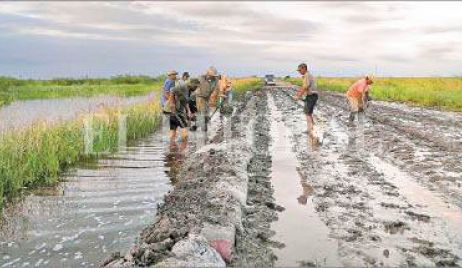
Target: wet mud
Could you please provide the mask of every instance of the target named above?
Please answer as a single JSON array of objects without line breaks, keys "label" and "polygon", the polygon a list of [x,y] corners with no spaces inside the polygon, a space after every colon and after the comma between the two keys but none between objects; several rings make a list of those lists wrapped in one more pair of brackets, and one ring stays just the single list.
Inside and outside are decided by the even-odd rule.
[{"label": "wet mud", "polygon": [[[323,143],[318,147],[312,145],[306,133],[301,104],[295,104],[291,97],[293,93],[291,88],[272,92],[277,107],[283,113],[286,125],[292,132],[292,141],[300,166],[300,172],[308,178],[314,189],[313,201],[319,216],[330,230],[330,236],[338,240],[338,252],[342,266],[454,266],[461,265],[460,258],[462,254],[462,230],[461,211],[457,201],[460,196],[444,196],[447,190],[430,184],[431,174],[422,173],[422,169],[413,169],[412,163],[427,165],[433,169],[448,170],[460,181],[460,171],[450,164],[454,156],[452,150],[442,150],[443,142],[427,142],[429,134],[415,126],[412,132],[406,132],[404,127],[395,126],[397,120],[384,105],[383,111],[380,104],[372,105],[363,124],[357,122],[355,127],[346,127],[347,113],[345,100],[336,95],[324,93],[316,111],[315,121]],[[406,162],[399,160],[400,154],[393,154],[394,150],[383,150],[383,146],[396,146],[399,151],[408,149],[419,150],[432,148],[445,156],[445,163],[440,165],[418,159],[408,152]],[[380,117],[388,117],[395,123],[391,126]],[[438,117],[438,124],[445,124]],[[387,140],[390,135],[394,140]],[[421,135],[414,134],[420,131]]]},{"label": "wet mud", "polygon": [[268,267],[279,266],[321,267],[344,266],[363,267],[388,266],[392,267],[413,266],[462,266],[462,221],[460,149],[460,114],[443,112],[382,102],[373,102],[367,111],[365,118],[353,126],[347,126],[347,104],[342,95],[323,93],[315,111],[316,130],[320,143],[308,137],[302,103],[293,101],[294,88],[285,85],[269,88],[248,95],[237,104],[231,116],[215,120],[209,133],[210,142],[187,155],[179,166],[174,187],[165,197],[152,223],[142,231],[137,244],[128,250],[114,253],[102,263],[108,267],[154,266],[159,267],[207,266],[212,267]]}]

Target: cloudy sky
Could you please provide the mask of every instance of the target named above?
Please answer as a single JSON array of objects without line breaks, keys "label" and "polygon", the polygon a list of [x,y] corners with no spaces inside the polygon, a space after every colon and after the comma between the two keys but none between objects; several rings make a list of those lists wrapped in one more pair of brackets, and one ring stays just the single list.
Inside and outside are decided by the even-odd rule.
[{"label": "cloudy sky", "polygon": [[94,76],[107,76],[124,73],[157,75],[169,69],[187,70],[196,75],[210,65],[214,65],[221,71],[235,76],[271,73],[294,76],[297,63],[307,61],[315,75],[359,75],[367,73],[391,76],[443,76],[462,75],[462,2],[327,2],[61,2],[0,2],[0,75],[7,75],[36,78]]}]

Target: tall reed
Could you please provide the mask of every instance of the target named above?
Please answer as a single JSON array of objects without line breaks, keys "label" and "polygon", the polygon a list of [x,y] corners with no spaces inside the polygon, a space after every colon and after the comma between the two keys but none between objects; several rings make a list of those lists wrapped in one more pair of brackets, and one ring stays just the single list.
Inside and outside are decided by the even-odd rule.
[{"label": "tall reed", "polygon": [[[60,173],[64,171],[70,166],[87,157],[91,157],[107,151],[116,151],[118,145],[121,116],[125,116],[127,141],[143,137],[154,131],[161,124],[161,110],[157,101],[139,104],[126,108],[105,108],[94,114],[81,116],[75,120],[51,124],[52,123],[39,122],[25,129],[3,134],[0,139],[0,207],[6,198],[14,196],[20,192],[22,188],[54,184],[58,182]],[[99,134],[94,137],[91,149],[93,153],[89,154],[85,142],[85,135],[89,128]]]}]

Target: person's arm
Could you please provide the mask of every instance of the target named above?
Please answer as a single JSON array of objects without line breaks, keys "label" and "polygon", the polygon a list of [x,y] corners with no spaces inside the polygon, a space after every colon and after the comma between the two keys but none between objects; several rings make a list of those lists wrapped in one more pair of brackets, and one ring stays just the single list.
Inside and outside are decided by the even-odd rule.
[{"label": "person's arm", "polygon": [[306,82],[306,77],[303,77],[304,81],[303,80],[303,85],[299,88],[294,97],[295,100],[299,100],[307,90],[309,86],[309,83]]},{"label": "person's arm", "polygon": [[165,81],[163,88],[163,92],[162,93],[166,101],[167,99],[167,102],[170,98],[170,91],[171,89],[169,80]]},{"label": "person's arm", "polygon": [[295,95],[294,99],[299,100],[303,95],[306,91],[307,90],[305,86],[304,88],[303,86],[299,88]]}]

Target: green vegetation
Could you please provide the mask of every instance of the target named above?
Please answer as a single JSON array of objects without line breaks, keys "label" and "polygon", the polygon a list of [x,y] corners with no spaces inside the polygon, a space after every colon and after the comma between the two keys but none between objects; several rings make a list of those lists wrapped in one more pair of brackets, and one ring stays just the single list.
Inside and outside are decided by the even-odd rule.
[{"label": "green vegetation", "polygon": [[261,78],[251,77],[250,78],[246,78],[232,79],[233,90],[238,96],[250,90],[250,91],[254,91],[259,89],[263,84],[263,82]]},{"label": "green vegetation", "polygon": [[[91,116],[92,120],[88,120],[89,115],[70,121],[56,124],[38,123],[29,128],[12,133],[8,133],[0,137],[0,184],[0,208],[5,199],[17,195],[23,187],[50,185],[57,183],[59,179],[59,174],[70,166],[81,160],[109,151],[116,151],[118,146],[119,121],[120,115],[126,115],[127,140],[132,140],[151,134],[161,123],[161,110],[157,101],[133,106],[124,109],[116,108],[106,108]],[[85,124],[101,134],[95,136],[92,145],[93,154],[87,154],[85,146]]]},{"label": "green vegetation", "polygon": [[38,99],[51,98],[60,98],[78,96],[115,95],[124,96],[130,96],[146,94],[154,89],[161,87],[165,77],[161,76],[155,78],[147,76],[116,76],[108,79],[70,79],[34,80],[23,80],[7,77],[0,77],[0,106],[11,102],[15,100]]},{"label": "green vegetation", "polygon": [[[377,78],[371,88],[371,95],[373,99],[389,101],[396,101],[410,103],[415,105],[433,107],[437,107],[441,109],[457,111],[462,111],[462,77],[452,77],[442,78],[430,77],[428,78]],[[319,77],[317,80],[317,85],[319,89],[345,93],[348,88],[357,78],[337,78]],[[294,78],[290,78],[285,80],[301,86],[301,79]]]}]

